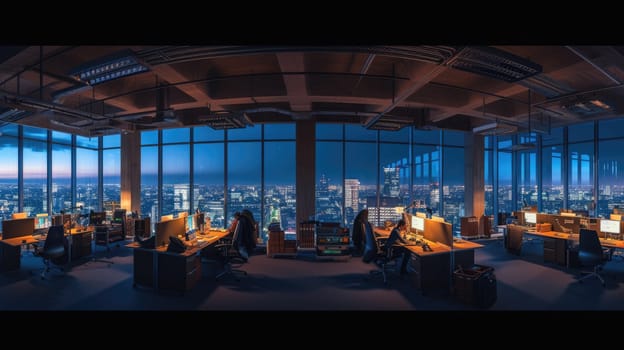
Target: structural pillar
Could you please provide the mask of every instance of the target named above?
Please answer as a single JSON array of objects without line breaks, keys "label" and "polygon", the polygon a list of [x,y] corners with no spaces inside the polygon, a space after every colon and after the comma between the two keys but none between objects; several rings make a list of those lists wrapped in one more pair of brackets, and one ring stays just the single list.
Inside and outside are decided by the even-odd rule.
[{"label": "structural pillar", "polygon": [[478,218],[484,214],[485,203],[484,192],[484,136],[470,133],[465,133],[465,140],[464,156],[465,170],[464,176],[465,190],[464,198],[465,204],[465,216],[475,216]]},{"label": "structural pillar", "polygon": [[140,206],[141,200],[140,196],[141,164],[141,153],[140,132],[122,133],[121,138],[121,199],[120,207],[129,211],[140,211]]},{"label": "structural pillar", "polygon": [[315,215],[315,149],[315,131],[316,129],[314,120],[300,120],[296,122],[296,197],[297,195],[296,210],[298,223],[307,220]]}]

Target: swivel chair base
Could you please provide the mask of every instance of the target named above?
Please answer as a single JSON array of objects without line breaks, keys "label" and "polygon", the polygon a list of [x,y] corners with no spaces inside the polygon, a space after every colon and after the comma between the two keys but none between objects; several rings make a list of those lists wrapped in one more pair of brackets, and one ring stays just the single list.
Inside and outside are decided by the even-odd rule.
[{"label": "swivel chair base", "polygon": [[[62,267],[58,266],[50,266],[49,262],[45,264],[45,268],[42,271],[40,275],[41,280],[46,279],[47,274],[49,273],[51,269],[55,269],[61,272],[62,273],[64,273],[64,269]],[[31,274],[33,275],[36,273],[33,271],[31,271]]]},{"label": "swivel chair base", "polygon": [[597,277],[601,282],[602,286],[605,287],[605,283],[604,279],[597,271],[603,269],[599,266],[595,266],[593,272],[581,272],[581,274],[587,274],[579,279],[579,283],[583,283],[583,280],[593,276]]},{"label": "swivel chair base", "polygon": [[227,275],[231,275],[234,276],[236,281],[240,281],[240,280],[237,274],[247,275],[247,272],[242,270],[232,268],[231,264],[226,264],[223,271],[216,276],[214,280],[218,281],[223,277]]},{"label": "swivel chair base", "polygon": [[373,270],[369,271],[369,274],[373,276],[382,275],[384,284],[388,284],[387,280],[387,276],[385,270]]}]

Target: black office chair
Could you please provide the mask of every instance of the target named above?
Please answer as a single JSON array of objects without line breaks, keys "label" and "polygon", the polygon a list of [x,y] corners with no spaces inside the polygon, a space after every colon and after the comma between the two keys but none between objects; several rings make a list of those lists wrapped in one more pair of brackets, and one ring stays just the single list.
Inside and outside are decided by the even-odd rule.
[{"label": "black office chair", "polygon": [[608,259],[609,251],[604,249],[601,245],[596,230],[580,229],[579,248],[578,258],[581,266],[592,266],[593,270],[590,272],[581,271],[581,275],[585,274],[587,275],[579,278],[579,282],[581,283],[586,279],[592,276],[597,277],[601,282],[604,288],[605,282],[602,276],[597,272],[603,269],[602,268],[604,264]]},{"label": "black office chair", "polygon": [[240,218],[236,226],[232,237],[230,243],[217,244],[215,248],[219,249],[224,260],[224,271],[215,276],[217,281],[221,278],[227,275],[231,275],[235,277],[236,281],[240,281],[237,274],[247,275],[247,272],[242,270],[233,268],[234,264],[241,265],[248,261],[249,255],[246,248],[242,243],[242,239],[245,232],[243,232],[245,226]]},{"label": "black office chair", "polygon": [[388,249],[384,249],[386,239],[377,237],[373,233],[370,223],[364,223],[365,229],[365,245],[362,257],[363,262],[368,263],[373,262],[380,268],[377,270],[373,270],[369,271],[369,274],[374,275],[382,275],[384,284],[387,284],[387,276],[386,272],[389,270],[396,270],[395,265],[391,264],[392,258],[392,248]]},{"label": "black office chair", "polygon": [[53,266],[63,272],[63,268],[57,265],[51,266],[51,262],[55,264],[63,263],[61,259],[64,255],[67,255],[67,246],[64,234],[64,228],[62,224],[49,227],[45,242],[44,243],[43,248],[36,247],[34,254],[43,258],[43,260],[45,267],[41,274],[41,279],[44,279],[47,274]]}]

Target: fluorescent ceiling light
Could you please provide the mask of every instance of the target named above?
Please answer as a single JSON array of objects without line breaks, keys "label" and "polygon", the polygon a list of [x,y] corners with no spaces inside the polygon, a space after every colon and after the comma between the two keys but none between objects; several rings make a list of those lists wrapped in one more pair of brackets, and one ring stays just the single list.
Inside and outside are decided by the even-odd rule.
[{"label": "fluorescent ceiling light", "polygon": [[148,70],[147,66],[143,65],[130,51],[124,51],[113,56],[110,56],[88,64],[77,69],[69,74],[79,80],[90,85],[97,85],[112,80],[144,72]]},{"label": "fluorescent ceiling light", "polygon": [[471,131],[475,134],[482,135],[499,135],[513,133],[517,131],[517,126],[495,122],[494,123],[490,123],[475,127]]}]

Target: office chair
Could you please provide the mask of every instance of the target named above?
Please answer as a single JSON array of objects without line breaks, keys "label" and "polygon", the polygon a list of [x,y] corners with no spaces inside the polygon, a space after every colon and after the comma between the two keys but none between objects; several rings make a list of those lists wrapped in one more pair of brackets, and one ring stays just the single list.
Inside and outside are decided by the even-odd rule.
[{"label": "office chair", "polygon": [[597,277],[601,282],[604,288],[605,282],[603,278],[598,272],[603,266],[608,259],[609,252],[601,246],[596,230],[580,229],[579,246],[579,251],[578,256],[581,266],[593,266],[593,271],[589,272],[581,271],[581,275],[585,274],[587,275],[579,278],[579,282],[581,283],[586,279],[592,276]]},{"label": "office chair", "polygon": [[67,250],[65,242],[64,231],[64,227],[61,225],[57,225],[53,226],[50,226],[42,250],[36,246],[34,255],[42,257],[45,267],[41,274],[41,279],[45,278],[47,272],[53,267],[63,271],[63,267],[55,266],[51,266],[50,263],[56,263],[52,260],[58,260],[62,257],[67,254]]},{"label": "office chair", "polygon": [[381,269],[368,271],[370,275],[382,275],[384,284],[387,284],[387,276],[386,272],[389,270],[395,270],[395,265],[391,264],[392,258],[392,248],[388,249],[384,249],[385,241],[386,239],[379,238],[374,235],[370,223],[364,223],[365,229],[365,245],[362,257],[363,262],[368,263],[373,262]]},{"label": "office chair", "polygon": [[218,274],[215,279],[218,281],[221,278],[227,275],[231,275],[235,277],[236,281],[239,281],[237,274],[247,275],[247,272],[242,270],[233,268],[233,264],[243,264],[247,262],[249,256],[245,247],[242,243],[242,239],[244,234],[243,230],[245,225],[242,224],[242,219],[237,222],[231,241],[229,243],[219,244],[214,247],[219,249],[224,259],[224,271]]}]

